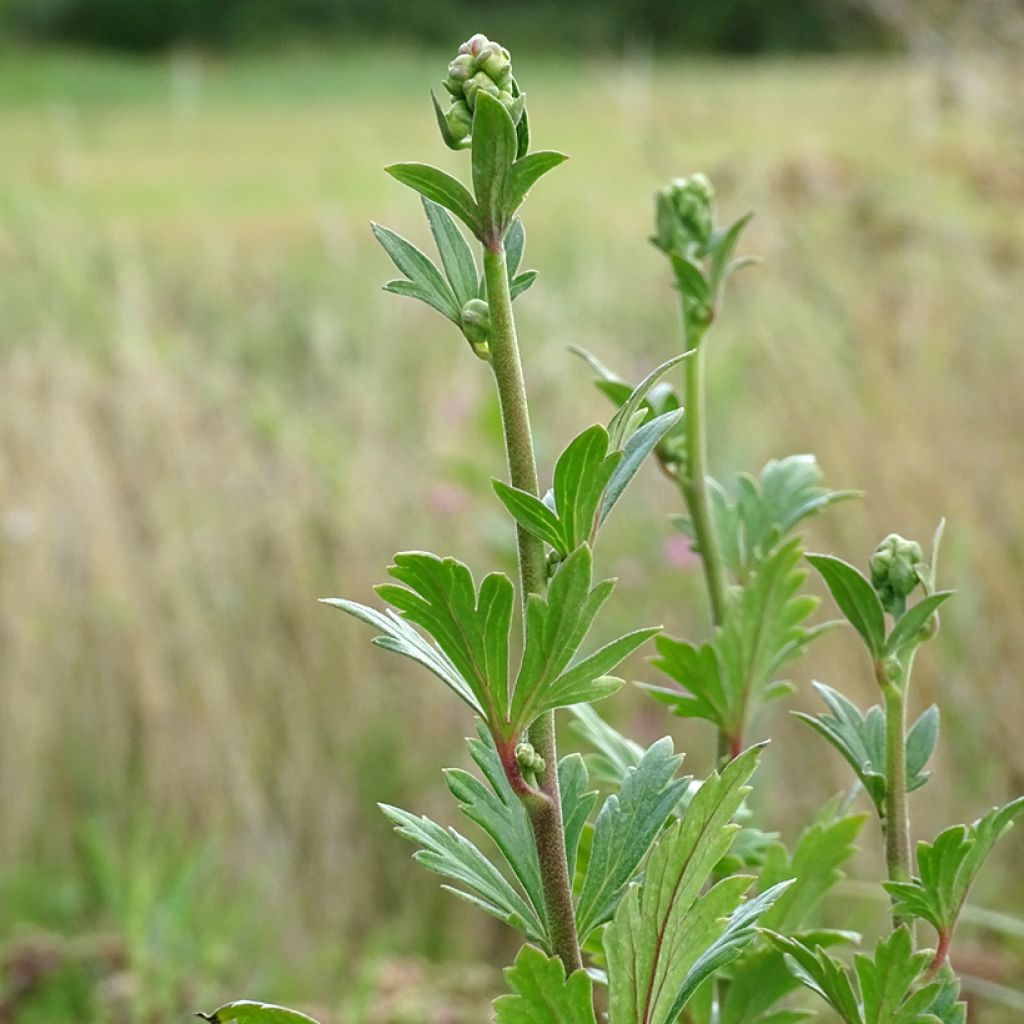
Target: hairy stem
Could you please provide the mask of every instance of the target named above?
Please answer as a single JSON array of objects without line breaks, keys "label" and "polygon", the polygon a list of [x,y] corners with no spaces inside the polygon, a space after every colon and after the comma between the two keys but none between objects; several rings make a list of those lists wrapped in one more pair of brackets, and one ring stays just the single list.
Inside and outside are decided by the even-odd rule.
[{"label": "hairy stem", "polygon": [[[906,732],[906,675],[900,685],[887,682],[883,687],[886,712],[886,770],[885,841],[888,876],[891,881],[910,881],[912,870],[906,776],[905,740]],[[894,919],[894,928],[907,923],[907,919],[897,915]]]},{"label": "hairy stem", "polygon": [[[491,325],[490,346],[491,365],[497,385],[511,485],[536,496],[539,489],[526,392],[513,315],[504,250],[500,245],[484,248],[484,269]],[[561,958],[567,974],[582,967],[567,861],[559,788],[554,712],[545,713],[531,727],[530,741],[547,766],[537,780],[546,800],[526,802],[539,860],[553,952]],[[530,593],[543,593],[546,583],[544,544],[517,525],[518,554],[523,608]]]},{"label": "hairy stem", "polygon": [[[692,341],[692,353],[686,361],[685,422],[686,468],[680,486],[693,526],[695,540],[701,557],[712,625],[718,627],[724,616],[726,597],[726,583],[718,536],[712,521],[707,483],[706,404],[703,338],[686,339],[688,346]],[[725,730],[718,730],[718,758],[720,763],[732,759],[735,743]]]}]

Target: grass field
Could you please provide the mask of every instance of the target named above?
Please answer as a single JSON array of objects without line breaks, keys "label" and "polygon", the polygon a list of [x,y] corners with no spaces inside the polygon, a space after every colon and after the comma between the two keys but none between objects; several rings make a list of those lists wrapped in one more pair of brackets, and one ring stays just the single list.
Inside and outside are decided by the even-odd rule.
[{"label": "grass field", "polygon": [[[420,548],[461,556],[479,569],[511,563],[511,541],[487,481],[503,470],[488,376],[441,319],[379,290],[391,269],[367,230],[371,217],[423,242],[418,204],[379,169],[395,159],[426,159],[459,171],[436,137],[427,94],[444,65],[440,55],[390,51],[208,60],[187,56],[149,63],[60,53],[0,55],[0,946],[0,1021],[161,1022],[235,992],[319,1005],[326,1020],[380,1024],[483,1020],[488,993],[511,940],[440,891],[373,806],[380,799],[448,818],[438,769],[459,761],[471,724],[432,682],[373,651],[364,633],[314,600],[330,593],[366,599],[395,549]],[[929,69],[898,62],[535,62],[517,57],[538,143],[571,154],[526,206],[527,260],[542,279],[517,305],[543,459],[607,410],[567,345],[580,345],[632,376],[677,350],[674,303],[659,256],[648,246],[651,192],[669,176],[703,168],[718,182],[725,212],[759,211],[747,244],[765,263],[738,278],[711,353],[714,472],[727,474],[788,452],[815,450],[832,484],[868,492],[813,526],[814,542],[860,563],[890,529],[925,538],[947,516],[944,582],[961,590],[937,644],[920,663],[919,706],[946,694],[940,778],[913,807],[919,837],[1024,790],[1024,630],[1024,348],[1024,134],[982,95],[943,105]],[[661,621],[674,633],[705,629],[693,565],[676,563],[671,494],[652,470],[612,526],[601,569],[621,582],[606,629]],[[846,779],[844,766],[780,709],[760,726],[776,737],[759,792],[764,816],[790,835]],[[1024,925],[966,930],[961,961],[974,973],[1023,990]],[[810,706],[810,677],[871,697],[869,678],[852,637],[836,632],[800,668],[798,705]],[[647,738],[672,730],[700,773],[710,752],[708,734],[627,693],[606,710]],[[1023,837],[1012,835],[984,876],[977,902],[1024,920]],[[983,1000],[976,1020],[990,1024],[1020,1016]],[[867,836],[861,876],[878,873],[878,841]],[[790,770],[807,782],[797,793],[782,781]]]}]

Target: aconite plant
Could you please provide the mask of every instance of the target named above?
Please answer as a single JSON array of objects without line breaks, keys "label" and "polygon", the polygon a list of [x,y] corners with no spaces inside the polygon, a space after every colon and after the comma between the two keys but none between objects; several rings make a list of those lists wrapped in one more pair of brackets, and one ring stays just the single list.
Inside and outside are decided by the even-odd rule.
[{"label": "aconite plant", "polygon": [[[448,67],[449,109],[433,100],[441,137],[451,149],[467,150],[471,186],[426,163],[400,163],[387,172],[419,194],[438,250],[439,265],[396,232],[374,225],[373,232],[402,275],[385,289],[420,301],[449,319],[493,378],[502,419],[508,475],[493,486],[518,538],[518,581],[494,571],[478,579],[455,554],[397,553],[377,594],[384,607],[339,598],[326,602],[372,626],[377,646],[420,663],[464,703],[477,728],[468,750],[478,772],[448,769],[444,781],[477,839],[396,806],[382,808],[424,866],[444,877],[446,888],[521,934],[523,943],[493,1008],[498,1024],[786,1024],[819,1016],[823,1000],[845,1024],[964,1024],[966,1011],[948,955],[958,919],[985,857],[1024,807],[1024,798],[911,847],[907,795],[928,782],[927,764],[938,737],[939,711],[931,706],[908,728],[913,659],[939,628],[938,611],[951,595],[936,585],[940,530],[929,552],[893,533],[870,558],[868,575],[832,555],[804,553],[798,529],[807,518],[851,494],[826,489],[813,457],[791,456],[722,484],[707,475],[703,362],[726,282],[746,261],[734,255],[748,216],[720,227],[712,187],[701,174],[673,181],[657,195],[653,242],[669,261],[680,302],[682,336],[677,353],[632,387],[585,352],[615,410],[609,422],[582,429],[539,480],[512,304],[537,277],[521,268],[525,235],[519,212],[531,187],[566,159],[558,152],[532,150],[527,105],[506,49],[475,34]],[[810,625],[817,601],[804,592],[807,563],[819,572],[844,617],[862,639],[881,702],[864,712],[832,687],[817,686],[827,712],[801,717],[844,757],[857,777],[851,792],[828,803],[790,849],[752,819],[744,803],[763,751],[761,708],[792,691],[780,675],[830,623]],[[594,572],[601,529],[650,455],[682,497],[676,525],[689,536],[704,569],[711,630],[702,642],[673,639],[647,623],[593,650],[587,635],[616,584]],[[591,706],[624,685],[613,673],[625,658],[652,641],[666,684],[645,687],[676,715],[707,720],[718,733],[718,762],[700,767],[699,782],[679,775],[682,759],[667,737],[646,748],[616,732]],[[858,952],[859,935],[822,924],[821,903],[840,878],[868,815],[850,810],[862,795],[882,829],[891,924],[870,951]],[[294,1024],[311,1018],[280,1007],[243,1000],[204,1015],[207,1021]],[[565,713],[589,753],[558,754],[555,717]],[[666,382],[671,373],[684,378],[680,393]]]}]

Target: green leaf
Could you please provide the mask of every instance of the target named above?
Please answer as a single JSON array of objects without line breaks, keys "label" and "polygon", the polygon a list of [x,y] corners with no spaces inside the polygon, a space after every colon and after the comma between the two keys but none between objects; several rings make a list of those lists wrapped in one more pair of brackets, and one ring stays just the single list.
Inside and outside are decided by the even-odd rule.
[{"label": "green leaf", "polygon": [[864,814],[833,818],[830,806],[821,818],[806,829],[800,837],[791,857],[781,843],[774,844],[768,850],[761,873],[760,886],[771,887],[786,879],[794,879],[793,883],[763,918],[762,925],[784,933],[791,933],[806,926],[826,895],[844,876],[842,868],[856,851],[855,843],[867,818]]},{"label": "green leaf", "polygon": [[648,686],[655,698],[669,705],[678,716],[710,719],[734,741],[742,742],[750,717],[758,705],[788,693],[790,689],[776,675],[798,657],[822,628],[808,629],[803,624],[817,604],[816,598],[799,593],[806,575],[798,567],[802,554],[799,538],[791,538],[760,564],[745,587],[731,594],[724,618],[711,643],[698,648],[686,642],[662,637],[656,642],[659,656],[651,662],[681,685],[686,693]]},{"label": "green leaf", "polygon": [[801,982],[828,1002],[846,1024],[943,1024],[932,1011],[948,984],[942,980],[927,982],[922,980],[933,956],[929,949],[913,954],[910,934],[906,928],[899,928],[889,938],[878,941],[872,958],[856,955],[854,971],[859,989],[859,996],[850,974],[842,964],[822,949],[812,950],[800,942],[771,932],[766,933],[773,944],[786,955],[791,969]]},{"label": "green leaf", "polygon": [[564,834],[569,878],[574,876],[581,838],[598,797],[597,791],[588,790],[589,780],[585,760],[578,754],[569,754],[559,762],[559,785],[561,798]]},{"label": "green leaf", "polygon": [[[689,353],[682,353],[662,363],[649,373],[628,395],[622,402],[618,410],[609,423],[608,431],[611,449],[623,447],[628,438],[627,428],[634,418],[635,413],[641,408],[653,388],[670,369],[689,356]],[[581,350],[575,349],[581,355],[595,368],[602,365]]]},{"label": "green leaf", "polygon": [[385,169],[392,177],[411,188],[423,196],[444,207],[456,215],[475,236],[479,237],[481,230],[481,215],[474,198],[463,184],[442,170],[426,164],[411,162],[391,165]]},{"label": "green leaf", "polygon": [[516,736],[544,711],[603,698],[619,688],[622,681],[607,676],[619,662],[656,632],[657,628],[639,630],[611,642],[578,663],[571,664],[598,613],[614,587],[614,581],[604,581],[591,589],[592,557],[589,547],[584,544],[562,562],[550,583],[546,597],[529,594],[526,610],[526,646],[513,694],[509,731]]},{"label": "green leaf", "polygon": [[[793,713],[825,738],[850,764],[881,815],[885,806],[887,761],[885,741],[886,713],[880,706],[874,706],[864,714],[850,701],[836,690],[817,682],[813,685],[832,713],[815,716],[800,712]],[[933,751],[938,737],[939,719],[938,709],[933,705],[924,712],[907,734],[906,747],[907,791],[912,792],[924,785],[930,776],[925,767]]]},{"label": "green leaf", "polygon": [[557,515],[539,498],[525,491],[511,486],[500,480],[492,479],[492,486],[500,500],[519,525],[531,534],[561,553],[564,548],[561,523]]},{"label": "green leaf", "polygon": [[598,524],[602,525],[621,496],[649,455],[682,420],[683,410],[675,410],[663,414],[646,423],[629,438],[625,445],[622,458],[610,478],[601,503]]},{"label": "green leaf", "polygon": [[[712,512],[724,559],[733,573],[742,581],[800,523],[834,503],[858,496],[856,491],[832,491],[822,485],[822,473],[813,455],[793,455],[782,459],[768,461],[757,478],[745,473],[737,476],[733,489],[735,497],[712,480]],[[691,540],[695,538],[691,520],[686,515],[676,515],[672,520]]]},{"label": "green leaf", "polygon": [[894,898],[894,913],[919,917],[933,925],[941,938],[948,940],[952,935],[971,888],[985,860],[995,844],[1013,825],[1015,818],[1024,812],[1024,796],[1000,808],[996,808],[969,826],[958,825],[941,832],[933,843],[920,842],[917,847],[918,877],[906,883],[887,882],[883,885]]},{"label": "green leaf", "polygon": [[518,145],[515,126],[509,113],[498,99],[482,91],[477,94],[474,113],[471,151],[473,184],[479,215],[479,237],[485,245],[502,239],[515,211],[507,202]]},{"label": "green leaf", "polygon": [[505,237],[504,244],[507,272],[510,279],[514,279],[521,264],[525,246],[525,231],[522,219],[517,217],[513,220]]},{"label": "green leaf", "polygon": [[823,577],[834,599],[847,619],[861,635],[868,647],[873,659],[878,660],[883,654],[885,647],[885,625],[883,608],[870,582],[852,565],[836,557],[822,554],[808,554],[807,559]]},{"label": "green leaf", "polygon": [[425,667],[439,678],[478,715],[486,719],[487,714],[470,683],[442,650],[429,642],[393,611],[382,612],[359,603],[337,598],[321,599],[322,603],[335,607],[374,627],[381,634],[372,640],[376,645],[414,660]]},{"label": "green leaf", "polygon": [[592,982],[587,972],[581,969],[574,971],[567,980],[560,958],[548,958],[541,950],[527,944],[520,951],[513,966],[505,970],[505,978],[515,994],[500,996],[494,1003],[497,1024],[596,1024],[592,995]]},{"label": "green leaf", "polygon": [[702,983],[719,970],[736,960],[745,950],[757,934],[756,926],[759,918],[770,909],[793,883],[789,880],[777,884],[742,904],[731,915],[725,929],[701,955],[689,970],[666,1019],[670,1021],[676,1020]]},{"label": "green leaf", "polygon": [[539,151],[523,156],[517,160],[512,168],[505,200],[507,210],[511,213],[518,209],[525,199],[529,190],[539,178],[564,162],[569,158],[564,154],[552,151]]},{"label": "green leaf", "polygon": [[608,786],[618,786],[628,771],[638,765],[645,752],[639,744],[625,736],[602,719],[600,715],[589,705],[577,705],[570,709],[574,718],[572,729],[595,748],[596,753],[588,755],[588,762],[599,783]]},{"label": "green leaf", "polygon": [[951,590],[928,595],[906,610],[896,623],[886,642],[885,649],[886,655],[894,655],[901,651],[904,647],[917,641],[921,631],[943,603],[954,594]]},{"label": "green leaf", "polygon": [[739,218],[726,229],[716,232],[707,248],[710,257],[709,280],[711,291],[717,296],[728,274],[737,242],[741,234],[754,215],[752,211]]},{"label": "green leaf", "polygon": [[675,1004],[693,969],[726,930],[729,917],[736,911],[751,880],[745,876],[728,877],[702,894],[705,885],[732,842],[739,826],[732,822],[748,791],[746,784],[756,767],[760,750],[752,747],[702,784],[683,818],[666,830],[648,858],[643,882],[625,893],[604,936],[610,983],[610,1017],[618,1024],[669,1024],[683,1007]]},{"label": "green leaf", "polygon": [[393,822],[396,831],[419,847],[413,858],[427,868],[454,883],[443,887],[524,933],[531,941],[546,942],[545,927],[534,909],[472,842],[452,828],[445,829],[424,816],[420,817],[395,807],[381,804],[381,810]]},{"label": "green leaf", "polygon": [[534,270],[528,270],[516,276],[511,280],[510,287],[510,296],[513,300],[529,289],[536,280],[538,276],[538,272]]},{"label": "green leaf", "polygon": [[386,290],[419,298],[457,324],[461,306],[451,287],[430,259],[414,245],[392,231],[373,222],[371,226],[375,236],[400,271],[405,274],[416,290],[400,289],[401,282],[390,282],[385,286]]},{"label": "green leaf", "polygon": [[473,253],[457,225],[445,208],[423,196],[422,201],[439,254],[452,290],[460,308],[477,296],[478,273]]},{"label": "green leaf", "polygon": [[674,754],[671,738],[665,737],[654,744],[646,751],[635,768],[628,768],[622,780],[619,793],[608,796],[596,821],[587,871],[577,904],[576,915],[580,940],[584,942],[591,932],[611,918],[625,888],[635,876],[644,857],[685,792],[688,779],[674,779],[684,758]]},{"label": "green leaf", "polygon": [[275,1005],[244,1000],[230,1003],[220,1007],[211,1014],[198,1013],[195,1015],[213,1024],[228,1024],[233,1021],[242,1024],[318,1024],[313,1018],[299,1012]]},{"label": "green leaf", "polygon": [[499,729],[507,719],[509,670],[508,641],[515,592],[510,580],[501,573],[490,573],[482,582],[477,593],[469,567],[456,560],[422,552],[404,552],[396,555],[388,573],[403,586],[384,584],[377,587],[377,592],[406,618],[420,626],[430,634],[473,694],[476,703],[493,729]]},{"label": "green leaf", "polygon": [[609,435],[603,426],[594,425],[581,433],[569,444],[556,463],[553,481],[553,491],[555,510],[562,527],[563,548],[560,553],[566,555],[584,543],[592,543],[597,524],[597,514],[613,473],[622,460],[622,452],[609,452]]},{"label": "green leaf", "polygon": [[467,741],[471,756],[487,781],[487,787],[470,773],[457,769],[445,770],[446,782],[462,813],[481,828],[497,846],[531,904],[538,920],[546,923],[546,912],[539,863],[531,825],[522,801],[514,792],[509,784],[493,740],[483,723],[478,723],[477,738]]}]

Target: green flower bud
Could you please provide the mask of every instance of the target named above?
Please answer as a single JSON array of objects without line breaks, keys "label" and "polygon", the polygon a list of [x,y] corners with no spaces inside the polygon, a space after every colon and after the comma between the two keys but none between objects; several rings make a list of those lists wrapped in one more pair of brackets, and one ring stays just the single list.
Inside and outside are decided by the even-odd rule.
[{"label": "green flower bud", "polygon": [[480,54],[484,47],[488,45],[489,41],[486,36],[481,33],[477,33],[461,45],[459,51],[460,55],[470,54],[474,57]]},{"label": "green flower bud", "polygon": [[924,563],[922,549],[917,542],[907,540],[897,534],[889,534],[879,545],[869,563],[872,584],[876,591],[885,610],[897,617],[903,614],[906,606],[906,599],[920,583],[927,568]]},{"label": "green flower bud", "polygon": [[476,73],[477,69],[476,62],[472,56],[460,53],[448,66],[448,72],[449,78],[460,83],[466,81]]},{"label": "green flower bud", "polygon": [[714,221],[714,190],[705,175],[698,173],[683,179],[675,179],[661,191],[659,198],[659,237],[663,227],[668,229],[670,245],[662,248],[684,251],[692,245],[702,249],[711,238]]},{"label": "green flower bud", "polygon": [[536,774],[544,771],[546,767],[546,762],[535,750],[531,744],[523,742],[517,745],[515,753],[517,761],[522,771]]},{"label": "green flower bud", "polygon": [[482,90],[497,98],[500,91],[496,83],[482,71],[479,71],[464,83],[463,89],[464,97],[471,111],[475,108],[475,102],[478,92]]},{"label": "green flower bud", "polygon": [[465,304],[460,313],[460,326],[464,335],[478,357],[485,360],[489,359],[490,316],[487,301],[480,299],[473,299]]},{"label": "green flower bud", "polygon": [[449,130],[455,142],[461,142],[470,134],[472,126],[472,115],[466,103],[462,100],[455,100],[445,115],[445,120]]},{"label": "green flower bud", "polygon": [[492,42],[487,49],[483,50],[477,59],[478,68],[502,89],[510,82],[512,74],[510,54],[498,44]]}]

